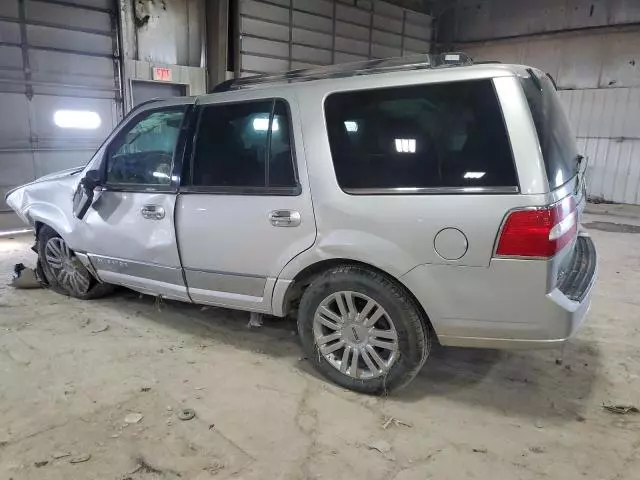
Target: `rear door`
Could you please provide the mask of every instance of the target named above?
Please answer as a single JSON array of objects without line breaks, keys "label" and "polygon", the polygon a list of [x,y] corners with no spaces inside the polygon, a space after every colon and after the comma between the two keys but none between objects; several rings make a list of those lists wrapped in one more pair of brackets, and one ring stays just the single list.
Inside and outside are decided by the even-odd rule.
[{"label": "rear door", "polygon": [[266,312],[271,311],[271,297],[276,278],[290,260],[313,244],[316,234],[316,228],[307,178],[300,132],[300,124],[294,99],[278,98],[219,104],[204,104],[199,107],[199,120],[189,167],[177,203],[176,225],[180,254],[190,297],[196,302]]}]

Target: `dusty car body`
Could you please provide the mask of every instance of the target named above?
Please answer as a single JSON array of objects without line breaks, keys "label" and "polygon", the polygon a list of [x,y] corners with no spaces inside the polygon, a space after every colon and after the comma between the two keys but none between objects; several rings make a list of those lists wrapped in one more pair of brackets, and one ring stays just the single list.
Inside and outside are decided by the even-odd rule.
[{"label": "dusty car body", "polygon": [[531,348],[559,346],[576,331],[586,315],[596,274],[596,252],[579,219],[585,200],[582,163],[551,80],[541,72],[524,66],[458,64],[429,58],[420,61],[395,60],[232,82],[210,95],[150,102],[130,112],[85,167],[49,176],[10,192],[6,202],[36,230],[39,254],[48,281],[61,292],[85,299],[104,294],[112,284],[167,298],[280,316],[297,315],[302,345],[324,375],[345,387],[376,394],[407,384],[425,362],[433,337],[443,345],[497,348]]}]

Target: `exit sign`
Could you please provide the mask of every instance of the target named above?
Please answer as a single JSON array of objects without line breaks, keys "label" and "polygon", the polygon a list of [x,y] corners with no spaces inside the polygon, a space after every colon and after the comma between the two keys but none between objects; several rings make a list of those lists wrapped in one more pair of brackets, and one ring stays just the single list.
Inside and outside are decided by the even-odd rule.
[{"label": "exit sign", "polygon": [[160,81],[165,81],[169,82],[172,81],[172,71],[170,68],[162,67],[153,67],[153,80]]}]

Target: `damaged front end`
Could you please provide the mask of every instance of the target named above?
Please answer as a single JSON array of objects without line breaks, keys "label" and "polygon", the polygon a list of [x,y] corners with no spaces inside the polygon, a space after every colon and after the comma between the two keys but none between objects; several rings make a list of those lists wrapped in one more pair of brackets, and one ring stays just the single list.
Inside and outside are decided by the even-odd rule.
[{"label": "damaged front end", "polygon": [[30,183],[18,187],[8,192],[5,198],[7,204],[20,218],[23,222],[35,228],[37,221],[68,232],[72,210],[72,197],[79,179],[77,174],[82,171],[84,167],[77,167],[41,177]]}]

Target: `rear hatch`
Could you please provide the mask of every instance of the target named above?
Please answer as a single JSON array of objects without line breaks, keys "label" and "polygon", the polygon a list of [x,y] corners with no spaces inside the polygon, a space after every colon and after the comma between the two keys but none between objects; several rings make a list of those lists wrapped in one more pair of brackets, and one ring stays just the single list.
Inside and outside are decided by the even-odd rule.
[{"label": "rear hatch", "polygon": [[595,252],[591,240],[580,234],[580,219],[586,203],[585,173],[587,161],[578,152],[575,139],[554,84],[551,77],[528,68],[529,76],[521,78],[522,86],[529,105],[536,129],[544,162],[549,187],[552,213],[550,237],[557,236],[563,240],[556,244],[556,251],[550,263],[549,282],[549,289],[558,288],[573,301],[580,301],[588,288],[595,268]]}]

